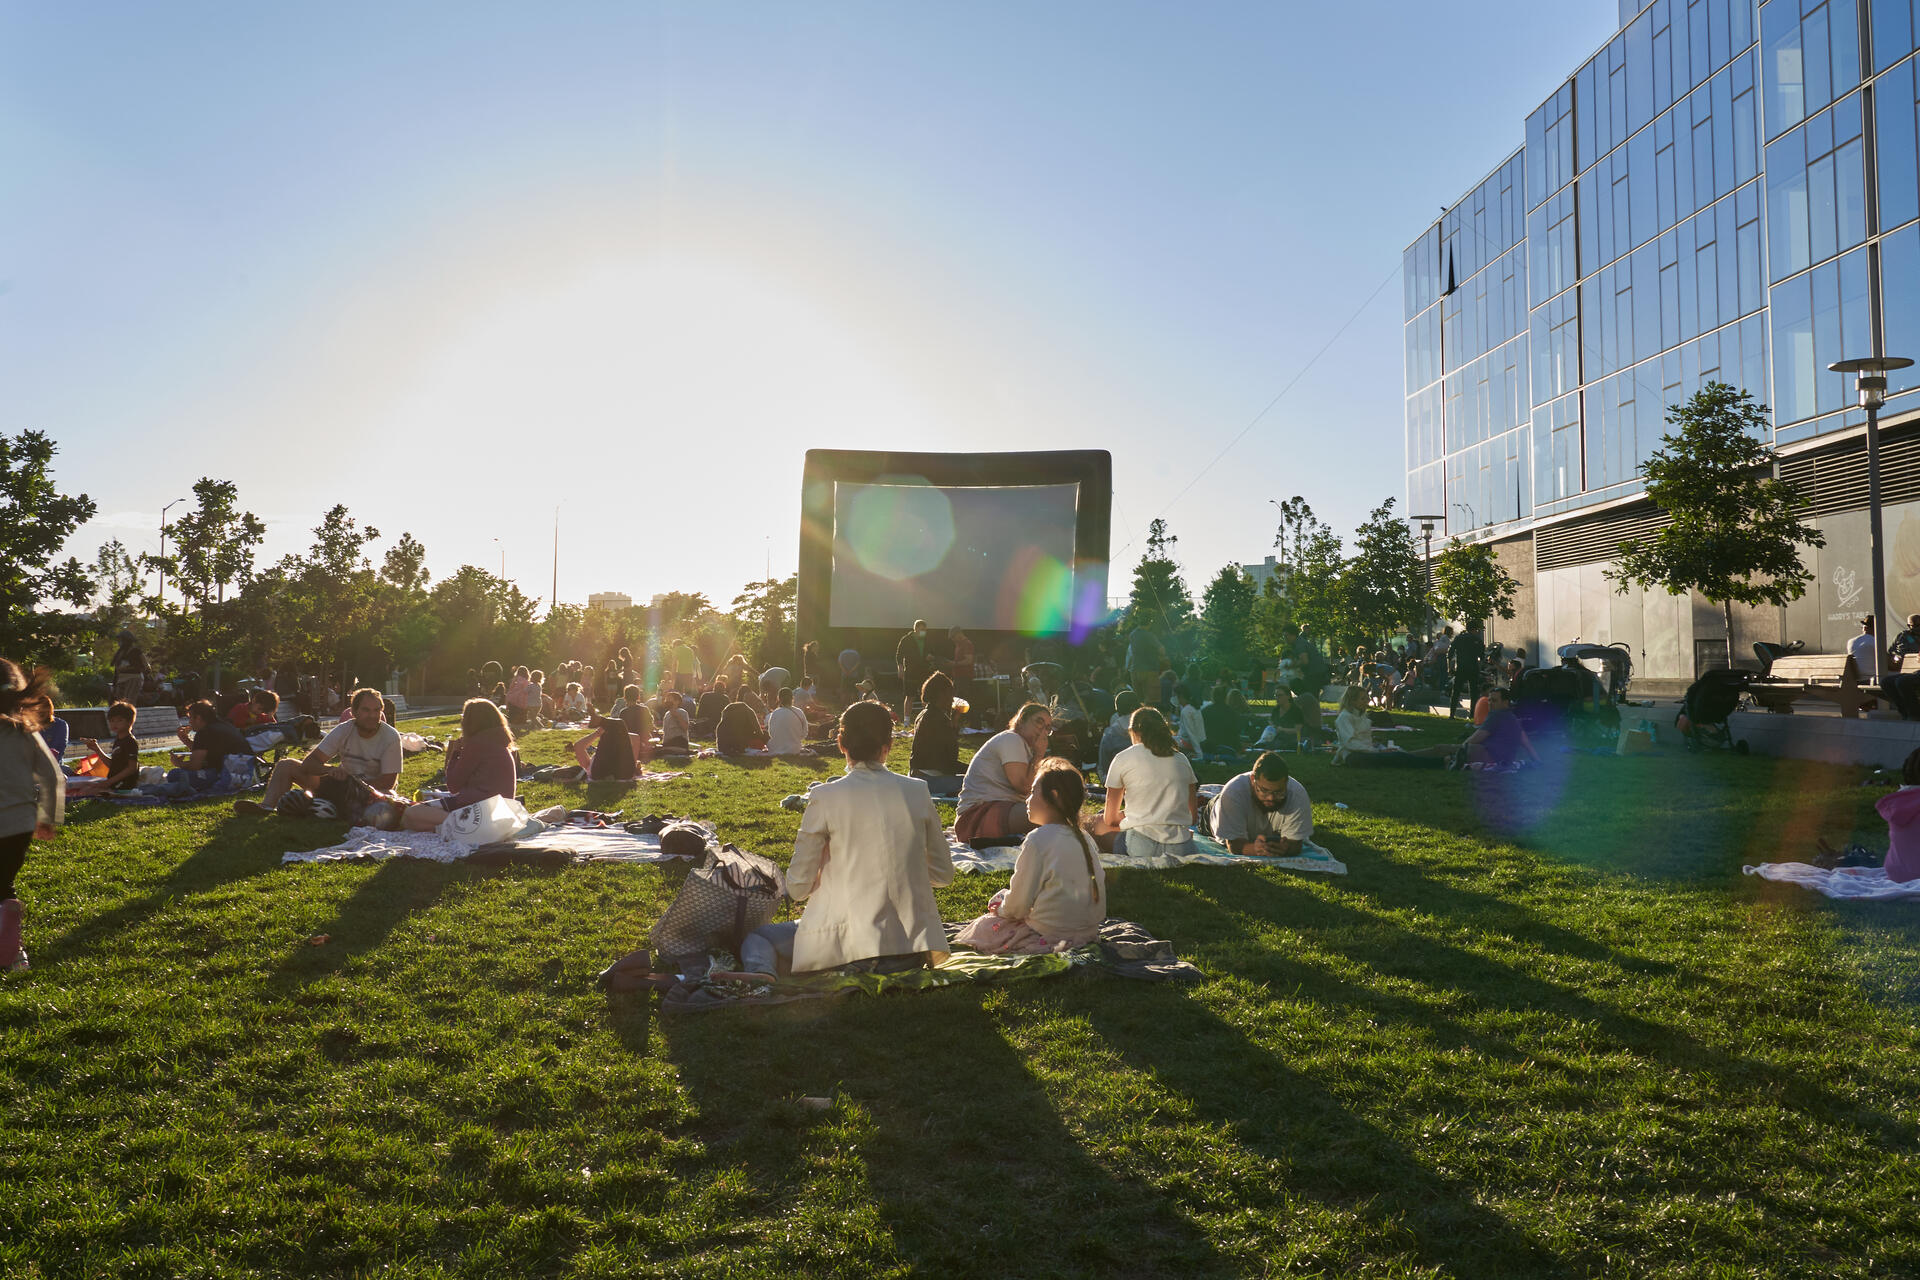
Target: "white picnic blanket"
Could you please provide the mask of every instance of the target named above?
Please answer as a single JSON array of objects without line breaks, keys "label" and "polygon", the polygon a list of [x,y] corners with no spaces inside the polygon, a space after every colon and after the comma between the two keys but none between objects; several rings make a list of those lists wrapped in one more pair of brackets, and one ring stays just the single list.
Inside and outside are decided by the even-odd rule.
[{"label": "white picnic blanket", "polygon": [[[1308,841],[1300,855],[1277,857],[1232,854],[1225,845],[1210,838],[1196,835],[1190,846],[1191,852],[1179,855],[1161,855],[1134,857],[1102,853],[1101,862],[1105,867],[1159,869],[1188,865],[1256,865],[1335,875],[1347,875],[1347,867],[1324,848]],[[964,843],[950,841],[952,858],[957,871],[962,874],[989,873],[1012,873],[1019,851],[1017,846],[995,847],[977,851]]]},{"label": "white picnic blanket", "polygon": [[1835,899],[1881,901],[1920,899],[1920,880],[1897,882],[1889,880],[1884,868],[1824,868],[1801,862],[1781,862],[1742,866],[1743,873],[1779,882],[1795,884]]},{"label": "white picnic blanket", "polygon": [[[476,851],[475,847],[435,833],[382,831],[369,827],[355,827],[341,844],[316,850],[283,853],[282,864],[353,861],[384,861],[398,857],[445,863],[464,861]],[[671,860],[662,850],[657,835],[632,834],[618,827],[600,828],[561,826],[523,835],[513,842],[518,847],[531,851],[564,849],[572,853],[574,862],[614,862],[647,863]]]}]

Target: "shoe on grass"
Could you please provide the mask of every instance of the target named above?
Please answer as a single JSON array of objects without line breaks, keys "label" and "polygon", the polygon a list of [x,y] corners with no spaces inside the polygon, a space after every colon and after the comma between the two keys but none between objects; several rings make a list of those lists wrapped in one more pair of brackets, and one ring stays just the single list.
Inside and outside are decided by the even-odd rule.
[{"label": "shoe on grass", "polygon": [[29,967],[28,955],[21,944],[24,912],[20,900],[11,898],[0,902],[0,971],[13,972],[26,971]]}]

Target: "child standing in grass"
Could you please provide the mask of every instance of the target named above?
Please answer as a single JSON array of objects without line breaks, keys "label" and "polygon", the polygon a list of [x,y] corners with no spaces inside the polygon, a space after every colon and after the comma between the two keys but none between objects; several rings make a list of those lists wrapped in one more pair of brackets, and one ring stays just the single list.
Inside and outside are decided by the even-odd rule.
[{"label": "child standing in grass", "polygon": [[0,971],[17,971],[27,968],[27,955],[21,944],[23,909],[15,894],[15,880],[33,840],[52,840],[63,817],[65,781],[61,768],[38,734],[43,725],[40,707],[47,704],[49,679],[43,669],[28,674],[12,661],[0,659]]},{"label": "child standing in grass", "polygon": [[1039,764],[1028,800],[1028,817],[1037,827],[1026,835],[1017,858],[1010,886],[994,896],[988,913],[967,924],[956,937],[957,944],[988,953],[1033,953],[1083,945],[1097,936],[1106,914],[1104,875],[1093,841],[1082,827],[1079,816],[1086,800],[1085,782],[1077,767],[1057,758],[1047,758]]}]

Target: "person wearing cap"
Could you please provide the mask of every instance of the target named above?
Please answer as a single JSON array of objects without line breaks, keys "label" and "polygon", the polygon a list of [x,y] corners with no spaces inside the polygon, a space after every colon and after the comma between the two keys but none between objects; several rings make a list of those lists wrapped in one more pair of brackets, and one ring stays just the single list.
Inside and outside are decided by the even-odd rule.
[{"label": "person wearing cap", "polygon": [[900,721],[908,720],[910,704],[932,671],[928,640],[928,623],[923,619],[916,619],[911,630],[903,636],[896,648],[896,662],[902,682]]},{"label": "person wearing cap", "polygon": [[1876,679],[1879,673],[1879,647],[1877,643],[1875,620],[1871,615],[1860,618],[1862,632],[1849,643],[1848,650],[1854,661],[1859,679],[1867,681]]}]

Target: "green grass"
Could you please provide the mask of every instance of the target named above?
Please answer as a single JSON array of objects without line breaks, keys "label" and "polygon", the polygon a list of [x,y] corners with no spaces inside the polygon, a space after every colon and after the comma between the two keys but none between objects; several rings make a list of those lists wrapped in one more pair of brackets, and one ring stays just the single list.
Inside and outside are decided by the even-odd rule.
[{"label": "green grass", "polygon": [[[1846,906],[1739,875],[1740,863],[1803,854],[1815,835],[1880,837],[1859,772],[1761,759],[1672,756],[1568,759],[1525,783],[1300,764],[1323,840],[1352,870],[1336,880],[1247,867],[1111,873],[1112,909],[1173,940],[1209,977],[1192,989],[1083,978],[662,1018],[645,999],[606,1000],[591,975],[642,939],[682,873],[653,867],[483,870],[411,864],[280,867],[279,853],[337,840],[339,824],[236,818],[214,803],[154,812],[81,807],[58,842],[36,847],[23,877],[34,971],[0,980],[0,1276],[766,1276],[867,1275],[1891,1276],[1920,1274],[1920,906]],[[776,804],[817,772],[696,763],[692,777],[615,799],[627,809],[708,816],[735,842],[785,857],[799,818]],[[954,919],[979,910],[997,883],[968,877],[940,897]],[[559,734],[529,740],[530,758],[559,760]],[[530,806],[582,791],[530,787]]]}]

